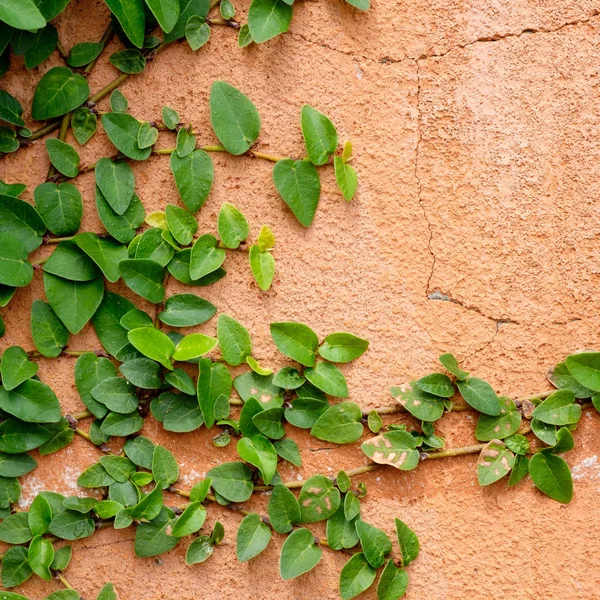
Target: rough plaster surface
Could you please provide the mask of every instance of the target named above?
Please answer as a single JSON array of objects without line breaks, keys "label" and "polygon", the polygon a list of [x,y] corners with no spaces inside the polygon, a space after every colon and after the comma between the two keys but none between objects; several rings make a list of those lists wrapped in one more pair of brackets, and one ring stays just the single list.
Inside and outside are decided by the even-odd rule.
[{"label": "rough plaster surface", "polygon": [[[598,347],[598,197],[600,16],[592,2],[482,0],[408,3],[376,0],[370,13],[359,13],[338,0],[298,3],[290,33],[262,46],[239,51],[233,31],[216,27],[208,46],[195,55],[184,44],[168,48],[139,76],[122,86],[134,116],[155,120],[166,103],[201,131],[200,143],[213,143],[207,101],[210,82],[220,77],[243,89],[259,107],[263,123],[260,150],[297,156],[303,153],[298,111],[305,101],[333,117],[342,138],[353,140],[360,183],[355,202],[343,202],[330,171],[324,171],[321,203],[312,229],[301,229],[278,196],[271,182],[270,163],[215,154],[216,185],[199,215],[200,231],[213,231],[221,202],[234,202],[250,220],[253,238],[265,222],[277,235],[277,272],[273,290],[263,295],[252,281],[243,253],[227,257],[227,278],[198,292],[250,328],[259,362],[276,368],[284,363],[269,338],[268,322],[282,319],[306,322],[321,334],[348,329],[371,340],[369,354],[344,368],[352,398],[366,409],[391,403],[388,388],[435,368],[438,354],[451,350],[498,390],[517,397],[546,390],[545,369],[576,349]],[[509,491],[503,483],[483,489],[477,485],[474,456],[422,464],[414,473],[381,470],[364,477],[370,491],[363,505],[363,516],[392,535],[394,516],[409,522],[422,540],[422,554],[410,568],[409,599],[600,599],[597,504],[600,482],[598,462],[599,415],[586,411],[576,436],[578,448],[567,456],[575,477],[575,500],[566,508],[537,493],[529,482]],[[317,569],[289,583],[279,580],[277,559],[282,537],[276,536],[269,550],[249,563],[237,564],[234,551],[238,514],[211,506],[208,522],[224,521],[227,540],[205,565],[184,566],[185,544],[159,559],[135,559],[131,531],[103,531],[76,544],[68,579],[89,599],[110,579],[127,599],[168,598],[337,598],[338,575],[346,556],[326,551]],[[211,441],[217,430],[172,435],[148,418],[143,432],[172,450],[181,464],[182,483],[191,487],[211,466],[234,457],[234,448],[215,450]],[[101,455],[79,438],[68,449],[40,460],[40,467],[23,481],[25,506],[41,488],[81,494],[75,483],[78,473]],[[357,448],[337,448],[293,430],[292,435],[301,444],[303,467],[284,470],[285,479],[358,466],[366,461]],[[99,38],[107,22],[107,9],[100,1],[74,0],[57,26],[64,46]],[[135,167],[138,192],[149,212],[178,199],[165,157],[155,157]],[[28,183],[27,200],[45,176],[48,163],[42,141],[0,162],[0,178]],[[4,315],[8,327],[0,347],[16,344],[32,349],[27,313],[32,300],[44,296],[40,272],[30,287],[19,292]],[[40,376],[56,390],[66,412],[82,409],[73,382],[74,359],[41,360]],[[474,417],[465,412],[445,416],[438,426],[449,447],[473,443]],[[34,85],[52,61],[28,74],[18,58],[3,85],[29,107]],[[93,174],[76,180],[86,202],[84,229],[102,231],[93,204]],[[81,152],[83,165],[113,152],[101,131]],[[92,90],[98,90],[116,74],[104,58],[89,77]],[[34,581],[19,590],[36,599],[60,587],[58,583]],[[98,347],[91,326],[71,341],[73,350]],[[264,514],[267,498],[255,497],[250,505]],[[249,2],[237,2],[242,20]],[[213,334],[214,321],[198,328]],[[169,295],[185,287],[170,282]],[[131,297],[122,284],[108,286]],[[136,297],[142,309],[154,309]]]}]

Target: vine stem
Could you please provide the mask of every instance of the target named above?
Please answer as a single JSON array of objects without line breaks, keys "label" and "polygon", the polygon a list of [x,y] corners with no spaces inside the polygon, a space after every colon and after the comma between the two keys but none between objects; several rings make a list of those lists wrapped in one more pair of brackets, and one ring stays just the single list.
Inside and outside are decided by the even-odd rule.
[{"label": "vine stem", "polygon": [[74,589],[73,587],[65,577],[60,573],[57,574],[57,579],[63,584],[66,589]]},{"label": "vine stem", "polygon": [[[57,140],[65,141],[71,120],[71,114],[70,112],[64,115],[60,123],[60,128]],[[48,173],[47,177],[47,181],[51,179],[56,172],[55,166],[51,163]]]},{"label": "vine stem", "polygon": [[92,70],[106,47],[111,39],[113,34],[112,20],[111,20],[104,33],[100,41],[103,46],[103,48],[99,55],[90,63],[84,68],[84,73],[87,74]]}]

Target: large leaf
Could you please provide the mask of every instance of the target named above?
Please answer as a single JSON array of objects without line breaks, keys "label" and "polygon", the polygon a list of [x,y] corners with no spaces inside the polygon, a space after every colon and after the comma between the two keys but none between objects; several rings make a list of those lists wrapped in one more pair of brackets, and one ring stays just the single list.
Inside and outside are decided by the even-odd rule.
[{"label": "large leaf", "polygon": [[96,163],[95,173],[96,183],[106,200],[113,210],[119,215],[123,215],[128,209],[133,197],[135,188],[135,179],[133,171],[129,165],[123,161],[114,162],[108,158],[102,158]]},{"label": "large leaf", "polygon": [[344,444],[351,443],[359,440],[363,433],[364,429],[361,421],[362,417],[362,411],[356,403],[350,402],[342,402],[342,403],[329,407],[318,419],[311,429],[311,435],[319,439],[335,443]]},{"label": "large leaf", "polygon": [[254,513],[250,513],[244,517],[238,528],[236,542],[236,553],[237,559],[241,562],[247,561],[257,556],[268,546],[271,538],[271,531],[258,514]]},{"label": "large leaf", "polygon": [[30,379],[10,391],[0,386],[0,409],[26,422],[33,423],[47,423],[58,422],[61,417],[61,410],[59,402],[56,396],[49,386],[39,381]]},{"label": "large leaf", "polygon": [[552,454],[544,452],[534,454],[530,460],[529,465],[529,472],[534,483],[538,489],[551,498],[557,501],[565,504],[571,501],[573,493],[573,484],[570,470],[566,462],[561,458]]},{"label": "large leaf", "polygon": [[109,138],[116,148],[126,156],[134,160],[146,160],[150,155],[152,150],[151,147],[141,149],[138,144],[138,134],[140,127],[140,123],[131,115],[127,113],[119,113],[113,112],[105,114],[102,118],[102,124]]},{"label": "large leaf", "polygon": [[280,351],[285,355],[308,367],[312,367],[315,363],[316,359],[316,352],[318,345],[318,338],[316,333],[307,326],[301,323],[291,322],[277,322],[270,325],[271,335],[275,344]]},{"label": "large leaf", "polygon": [[104,0],[113,14],[114,14],[126,35],[133,44],[139,48],[143,46],[145,31],[145,20],[144,5],[142,0]]},{"label": "large leaf", "polygon": [[501,407],[496,394],[490,384],[483,380],[476,378],[469,378],[463,381],[458,379],[457,385],[462,396],[468,404],[480,412],[492,416],[496,416],[500,415]]},{"label": "large leaf", "polygon": [[44,272],[44,288],[49,304],[59,318],[71,333],[75,334],[80,332],[96,311],[102,300],[104,293],[104,284],[102,278],[86,282],[70,281]]},{"label": "large leaf", "polygon": [[49,259],[45,262],[43,267],[44,271],[63,278],[75,281],[88,281],[102,277],[102,272],[96,265],[79,247],[73,240],[65,240],[57,245]]},{"label": "large leaf", "polygon": [[401,470],[412,470],[418,465],[419,459],[419,453],[416,449],[416,441],[414,437],[407,432],[398,430],[381,434],[364,442],[361,447],[364,453],[375,462],[379,464],[389,465]]},{"label": "large leaf", "polygon": [[127,336],[131,344],[143,354],[148,357],[159,362],[168,369],[173,369],[171,359],[175,351],[175,346],[172,341],[166,334],[159,330],[152,327],[141,327],[128,332]]},{"label": "large leaf", "polygon": [[81,250],[94,261],[94,262],[101,270],[107,280],[111,282],[116,282],[120,276],[119,265],[122,260],[126,260],[128,256],[127,249],[124,245],[120,244],[112,239],[102,238],[93,233],[87,232],[74,237],[74,241]]},{"label": "large leaf", "polygon": [[316,387],[325,393],[335,397],[346,398],[349,394],[346,381],[342,372],[333,364],[326,362],[319,362],[313,367],[308,367],[304,372],[306,379]]},{"label": "large leaf", "polygon": [[47,72],[38,83],[34,95],[32,107],[32,117],[39,121],[54,118],[65,114],[80,106],[88,97],[90,92],[87,80],[82,76],[75,73],[66,67],[54,67]]},{"label": "large leaf", "polygon": [[265,484],[270,484],[277,468],[277,454],[272,444],[267,438],[262,435],[256,435],[251,438],[244,437],[239,440],[237,444],[237,451],[241,458],[259,469],[262,478]]},{"label": "large leaf", "polygon": [[0,20],[17,29],[26,30],[35,30],[45,26],[46,20],[32,0],[0,0]]},{"label": "large leaf", "polygon": [[183,203],[188,210],[195,213],[202,207],[209,195],[214,179],[214,168],[212,160],[208,154],[203,150],[197,149],[181,159],[175,152],[171,154],[170,163],[170,167],[173,174],[178,191]]},{"label": "large leaf", "polygon": [[149,259],[136,259],[132,259],[122,260],[119,264],[119,271],[124,281],[130,289],[149,301],[156,304],[162,302],[164,298],[165,292],[163,285],[164,273],[164,269],[161,265],[154,261]]},{"label": "large leaf", "polygon": [[292,532],[286,539],[281,549],[280,562],[280,576],[285,580],[292,579],[309,571],[317,565],[322,555],[322,551],[315,543],[314,535],[308,529],[300,528]]},{"label": "large leaf", "polygon": [[253,489],[252,476],[252,472],[244,463],[238,462],[231,462],[222,464],[208,471],[207,476],[212,478],[212,487],[217,493],[232,502],[245,502],[252,494]]},{"label": "large leaf", "polygon": [[580,420],[582,410],[580,405],[574,403],[575,399],[573,392],[566,390],[560,390],[553,393],[534,409],[531,417],[549,425],[568,425],[575,424]]},{"label": "large leaf", "polygon": [[63,348],[67,345],[69,337],[69,333],[67,329],[52,309],[50,305],[40,300],[36,300],[32,303],[31,312],[31,328],[34,345],[41,354],[49,358],[54,358],[61,354]]},{"label": "large leaf", "polygon": [[257,43],[262,43],[288,30],[292,16],[292,8],[288,3],[281,0],[252,0],[248,15],[248,25],[252,39]]},{"label": "large leaf", "polygon": [[27,261],[28,253],[24,242],[13,235],[9,233],[0,233],[0,284],[15,287],[23,287],[29,284],[33,278],[33,266]]},{"label": "large leaf", "polygon": [[336,151],[338,140],[337,132],[332,122],[327,116],[313,108],[306,103],[302,108],[301,115],[301,122],[302,130],[308,155],[312,163],[316,165],[322,165],[327,163],[330,156]]},{"label": "large leaf", "polygon": [[341,333],[332,333],[328,335],[318,349],[319,354],[328,361],[339,363],[345,363],[350,362],[360,357],[368,348],[369,342],[366,340],[348,333],[339,332]]},{"label": "large leaf", "polygon": [[0,232],[4,232],[9,233],[21,240],[25,245],[29,253],[35,250],[42,242],[42,237],[46,231],[46,227],[40,216],[35,209],[29,203],[14,197],[8,195],[0,194]]},{"label": "large leaf", "polygon": [[80,228],[83,212],[83,205],[80,192],[73,184],[66,182],[59,184],[47,182],[36,187],[34,191],[34,198],[36,207],[46,226],[52,233],[58,236],[67,236],[76,232]]},{"label": "large leaf", "polygon": [[211,87],[210,100],[210,116],[212,126],[218,138],[228,152],[234,155],[241,155],[248,151],[257,138],[260,132],[260,118],[255,106],[246,95],[239,90],[224,81],[215,81]]},{"label": "large leaf", "polygon": [[319,175],[313,164],[307,161],[301,160],[282,159],[277,162],[273,170],[273,181],[282,198],[302,225],[308,227],[312,224],[319,201],[321,188]]},{"label": "large leaf", "polygon": [[172,31],[178,20],[180,9],[179,0],[146,0],[146,3],[155,17],[163,31],[167,33]]},{"label": "large leaf", "polygon": [[20,346],[12,346],[3,351],[0,367],[0,371],[2,382],[2,387],[6,390],[11,390],[36,375],[39,367],[37,363],[30,361],[27,353]]}]

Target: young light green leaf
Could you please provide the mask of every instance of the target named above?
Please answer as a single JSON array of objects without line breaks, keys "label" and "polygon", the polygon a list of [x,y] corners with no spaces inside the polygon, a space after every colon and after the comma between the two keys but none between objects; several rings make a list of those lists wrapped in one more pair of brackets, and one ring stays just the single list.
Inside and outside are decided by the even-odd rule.
[{"label": "young light green leaf", "polygon": [[188,361],[206,354],[216,347],[218,342],[217,339],[199,333],[186,335],[176,347],[173,357],[174,360],[183,361]]},{"label": "young light green leaf", "polygon": [[258,43],[262,43],[288,30],[292,16],[292,7],[285,2],[280,0],[252,0],[248,14],[248,25],[252,40]]},{"label": "young light green leaf", "polygon": [[173,368],[171,360],[175,351],[175,346],[171,339],[163,332],[152,327],[143,327],[131,330],[127,333],[127,337],[132,346],[149,358],[158,362],[169,369]]},{"label": "young light green leaf", "polygon": [[243,325],[228,315],[223,314],[219,316],[217,327],[217,336],[224,360],[229,364],[233,366],[237,366],[243,363],[247,356],[251,355],[252,351],[252,343],[249,332]]},{"label": "young light green leaf", "polygon": [[260,364],[254,357],[250,356],[246,356],[245,362],[249,365],[252,370],[259,375],[266,376],[273,374],[273,370],[269,368],[263,367]]},{"label": "young light green leaf", "polygon": [[514,455],[501,440],[496,439],[491,441],[482,449],[477,466],[477,474],[480,486],[487,486],[497,481],[509,473],[514,464]]},{"label": "young light green leaf", "polygon": [[330,155],[334,154],[336,150],[338,142],[337,132],[334,125],[328,117],[307,104],[302,106],[301,117],[301,121],[302,131],[308,155],[312,163],[316,165],[322,165],[327,163]]},{"label": "young light green leaf", "polygon": [[207,43],[210,37],[210,27],[206,22],[204,18],[195,14],[194,16],[190,17],[185,26],[185,37],[192,51],[196,51]]},{"label": "young light green leaf", "polygon": [[449,398],[453,396],[455,392],[452,382],[449,377],[443,374],[433,373],[418,380],[413,383],[416,387],[428,394],[430,394],[444,398]]},{"label": "young light green leaf", "polygon": [[337,184],[345,200],[350,201],[353,199],[357,189],[358,180],[356,171],[353,166],[347,163],[344,163],[342,158],[338,156],[334,156],[334,171]]},{"label": "young light green leaf", "polygon": [[189,211],[195,213],[202,207],[208,197],[213,183],[214,175],[214,168],[211,157],[203,150],[198,149],[183,158],[179,157],[176,152],[171,154],[170,163],[170,167],[173,174],[178,191],[184,205]]},{"label": "young light green leaf", "polygon": [[191,543],[186,552],[186,564],[191,565],[201,563],[208,559],[212,555],[214,548],[210,541],[209,536],[203,536],[198,537]]},{"label": "young light green leaf", "polygon": [[261,252],[257,245],[251,245],[249,253],[249,258],[251,270],[254,278],[261,290],[266,291],[270,289],[274,277],[275,269],[275,261],[271,253],[267,252]]},{"label": "young light green leaf", "polygon": [[47,72],[38,83],[34,95],[32,107],[32,116],[35,120],[40,121],[61,116],[73,110],[83,104],[90,94],[89,86],[86,79],[82,76],[74,73],[68,67],[54,67]]},{"label": "young light green leaf", "polygon": [[529,462],[529,473],[534,483],[539,490],[551,498],[561,503],[567,504],[571,501],[573,494],[573,484],[570,470],[566,462],[561,458],[553,454],[544,452],[533,454]]},{"label": "young light green leaf", "polygon": [[302,377],[297,369],[287,366],[289,367],[282,367],[275,375],[273,379],[273,384],[284,389],[296,389],[303,385],[306,381],[304,377]]},{"label": "young light green leaf", "polygon": [[416,439],[406,431],[396,430],[381,434],[364,442],[361,446],[364,453],[375,462],[379,464],[386,464],[401,470],[412,470],[418,465],[419,459],[419,453],[416,449]]},{"label": "young light green leaf", "polygon": [[52,579],[52,574],[50,570],[50,566],[54,558],[54,550],[51,541],[42,537],[41,535],[37,535],[31,540],[28,551],[28,562],[33,572],[41,578],[48,581]]},{"label": "young light green leaf", "polygon": [[158,138],[158,130],[149,123],[145,121],[141,123],[137,138],[138,146],[143,149],[150,147],[154,145]]},{"label": "young light green leaf", "polygon": [[163,106],[162,111],[162,116],[163,122],[169,130],[174,130],[179,123],[179,116],[177,112],[173,109],[167,106]]},{"label": "young light green leaf", "polygon": [[281,549],[280,562],[280,576],[285,580],[292,579],[309,571],[317,565],[321,558],[322,554],[322,550],[315,544],[315,540],[313,534],[308,529],[300,528],[293,531],[286,539]]},{"label": "young light green leaf", "polygon": [[183,158],[189,155],[195,148],[196,144],[196,140],[195,136],[191,132],[191,128],[181,127],[177,133],[176,148],[176,152],[179,158]]},{"label": "young light green leaf", "polygon": [[277,162],[273,171],[273,181],[280,195],[300,223],[305,227],[310,227],[313,221],[319,201],[321,188],[319,175],[315,167],[309,162],[302,160],[281,159]]},{"label": "young light green leaf", "polygon": [[219,213],[217,227],[219,236],[224,245],[228,248],[235,249],[249,236],[249,228],[247,220],[241,212],[234,206],[228,203],[223,203]]},{"label": "young light green leaf", "polygon": [[547,375],[548,380],[556,387],[559,389],[566,389],[572,391],[575,395],[576,398],[588,398],[593,395],[593,391],[580,384],[570,372],[565,361],[557,364],[554,368],[550,369]]}]

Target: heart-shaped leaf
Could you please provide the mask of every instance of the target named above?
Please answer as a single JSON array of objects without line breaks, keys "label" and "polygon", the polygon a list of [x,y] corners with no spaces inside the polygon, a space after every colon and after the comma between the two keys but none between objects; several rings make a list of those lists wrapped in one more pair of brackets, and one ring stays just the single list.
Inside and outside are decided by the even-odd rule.
[{"label": "heart-shaped leaf", "polygon": [[325,115],[307,104],[302,106],[301,117],[301,121],[302,131],[308,155],[312,163],[316,165],[322,165],[327,163],[330,155],[334,154],[337,148],[338,140],[337,132],[331,120]]},{"label": "heart-shaped leaf", "polygon": [[0,233],[0,284],[13,287],[23,287],[29,284],[33,278],[33,266],[27,261],[28,253],[24,242],[11,234],[7,233]]},{"label": "heart-shaped leaf", "polygon": [[47,72],[38,83],[34,95],[32,107],[32,116],[35,120],[40,121],[61,116],[73,110],[83,104],[90,94],[89,86],[85,78],[66,67],[54,67]]},{"label": "heart-shaped leaf", "polygon": [[277,162],[273,171],[273,181],[282,198],[302,225],[308,227],[312,224],[319,201],[321,188],[319,174],[312,163],[302,160],[281,159]]},{"label": "heart-shaped leaf", "polygon": [[0,371],[2,382],[2,387],[6,390],[10,391],[22,383],[32,378],[37,372],[39,367],[37,363],[30,361],[27,353],[20,346],[12,346],[3,351],[0,367]]},{"label": "heart-shaped leaf", "polygon": [[73,184],[66,182],[58,184],[47,182],[36,187],[34,191],[34,198],[36,207],[46,226],[52,233],[58,236],[67,236],[76,232],[80,228],[83,212],[83,205],[80,192]]},{"label": "heart-shaped leaf", "polygon": [[188,210],[193,213],[197,212],[202,207],[209,195],[214,179],[214,168],[211,157],[203,150],[197,149],[181,159],[176,152],[171,154],[170,163],[170,167],[173,174],[178,191],[183,203]]},{"label": "heart-shaped leaf", "polygon": [[287,31],[292,17],[292,7],[286,2],[279,0],[252,0],[248,15],[248,25],[252,40],[258,43],[262,43],[278,35]]},{"label": "heart-shaped leaf", "polygon": [[309,571],[317,565],[320,560],[322,555],[322,551],[315,543],[315,539],[312,533],[308,529],[300,528],[293,531],[286,539],[281,549],[280,560],[280,576],[285,580],[292,579]]}]

